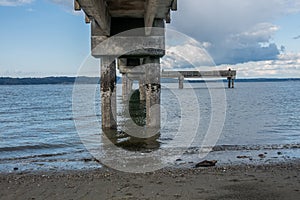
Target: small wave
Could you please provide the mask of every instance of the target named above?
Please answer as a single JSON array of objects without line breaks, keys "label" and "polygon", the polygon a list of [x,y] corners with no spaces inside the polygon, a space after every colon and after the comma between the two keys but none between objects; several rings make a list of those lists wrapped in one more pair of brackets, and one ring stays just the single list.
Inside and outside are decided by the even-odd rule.
[{"label": "small wave", "polygon": [[[87,150],[77,150],[79,151],[66,152],[52,153],[46,154],[48,153],[44,154],[34,155],[19,157],[9,158],[4,158],[0,159],[0,161],[11,161],[22,160],[31,159],[35,158],[36,160],[35,159],[36,163],[38,160],[36,159],[41,158],[46,158],[51,157],[62,156],[70,154],[82,153],[86,151]],[[83,161],[83,158],[82,159]]]},{"label": "small wave", "polygon": [[6,158],[0,159],[0,161],[5,161],[20,160],[28,159],[37,158],[44,158],[49,157],[60,156],[68,154],[67,152],[63,152],[63,153],[45,154],[36,155],[26,156],[14,158]]},{"label": "small wave", "polygon": [[30,145],[18,146],[4,147],[0,147],[0,152],[7,152],[18,151],[22,151],[32,149],[46,149],[63,148],[69,146],[65,144],[38,144],[36,145]]},{"label": "small wave", "polygon": [[49,119],[52,121],[72,121],[75,119],[72,117],[67,117],[65,118],[59,118]]}]

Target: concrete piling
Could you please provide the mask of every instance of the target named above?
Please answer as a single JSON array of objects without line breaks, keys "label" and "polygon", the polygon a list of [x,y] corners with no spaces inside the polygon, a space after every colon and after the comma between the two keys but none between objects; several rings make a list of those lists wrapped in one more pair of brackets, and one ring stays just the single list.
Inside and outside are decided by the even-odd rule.
[{"label": "concrete piling", "polygon": [[139,79],[139,89],[140,97],[140,101],[145,101],[146,99],[145,83],[145,79],[142,75]]},{"label": "concrete piling", "polygon": [[129,94],[130,94],[132,90],[133,82],[130,78],[129,79],[127,74],[122,74],[122,97],[124,101],[128,100],[129,96]]},{"label": "concrete piling", "polygon": [[160,128],[160,97],[161,93],[160,76],[160,58],[158,57],[146,57],[144,60],[144,64],[148,65],[145,70],[147,72],[145,73],[146,79],[146,126],[149,128],[153,128],[159,130]]},{"label": "concrete piling", "polygon": [[228,79],[228,88],[231,88],[231,84],[232,78],[230,77],[226,78]]},{"label": "concrete piling", "polygon": [[184,77],[185,76],[181,75],[178,77],[179,83],[179,89],[183,89],[184,87]]},{"label": "concrete piling", "polygon": [[101,102],[102,124],[102,129],[115,129],[117,128],[116,117],[116,67],[115,60],[112,58],[108,56],[103,56],[105,57],[101,57]]}]

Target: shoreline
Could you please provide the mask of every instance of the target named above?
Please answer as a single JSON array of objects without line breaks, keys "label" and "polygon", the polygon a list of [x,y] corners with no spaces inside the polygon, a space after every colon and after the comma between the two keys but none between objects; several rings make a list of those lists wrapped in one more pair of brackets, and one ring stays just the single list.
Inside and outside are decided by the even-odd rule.
[{"label": "shoreline", "polygon": [[[191,148],[182,154],[178,153],[178,156],[172,156],[171,161],[167,155],[161,160],[167,162],[164,164],[164,168],[184,169],[191,169],[198,163],[204,160],[217,160],[217,167],[250,166],[277,165],[275,164],[290,163],[300,161],[300,148],[278,149],[241,150],[218,150],[209,152],[208,154],[201,158],[197,148]],[[50,159],[49,157],[45,157],[45,159],[36,159],[38,160],[24,159],[8,160],[0,162],[0,174],[21,173],[49,173],[63,171],[86,171],[105,168],[101,163],[102,158],[95,158],[91,155],[87,155],[87,157],[78,158],[66,157],[59,157]],[[112,164],[117,161],[120,165],[120,158],[105,158],[108,162]],[[126,161],[122,161],[124,165],[127,165]],[[176,155],[177,151],[173,153]]]},{"label": "shoreline", "polygon": [[237,165],[228,165],[205,168],[166,168],[153,172],[141,174],[127,173],[118,171],[104,167],[100,169],[91,170],[59,171],[55,172],[11,173],[8,174],[0,173],[0,193],[1,199],[265,199],[297,199],[300,194],[300,159],[292,161],[274,164],[252,165],[245,164]]}]

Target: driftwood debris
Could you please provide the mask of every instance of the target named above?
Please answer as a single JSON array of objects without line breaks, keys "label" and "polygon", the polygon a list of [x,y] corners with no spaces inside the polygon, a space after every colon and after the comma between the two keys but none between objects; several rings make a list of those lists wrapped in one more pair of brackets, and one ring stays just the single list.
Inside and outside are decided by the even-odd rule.
[{"label": "driftwood debris", "polygon": [[201,167],[211,167],[216,165],[217,161],[218,160],[214,160],[208,161],[209,160],[205,160],[201,162],[200,162],[195,165],[196,168]]}]

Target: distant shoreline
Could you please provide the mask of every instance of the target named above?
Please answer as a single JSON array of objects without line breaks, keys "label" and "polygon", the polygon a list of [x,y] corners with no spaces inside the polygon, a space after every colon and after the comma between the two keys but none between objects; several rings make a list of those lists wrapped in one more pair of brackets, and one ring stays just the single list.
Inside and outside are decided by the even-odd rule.
[{"label": "distant shoreline", "polygon": [[[84,77],[86,76],[78,77],[68,77],[64,76],[62,77],[54,77],[32,78],[20,78],[4,77],[0,77],[0,85],[39,85],[54,84],[58,85],[71,84],[77,83],[84,84],[91,84],[100,83],[100,78],[98,77]],[[300,78],[239,78],[241,79],[236,79],[236,82],[277,82],[296,81],[300,81]],[[211,81],[221,81],[225,82],[228,80],[224,79],[215,80],[217,79],[211,79],[205,80],[201,79],[199,80],[185,80],[186,82],[195,83],[199,83]],[[167,79],[163,78],[162,81],[164,83],[174,83],[178,81],[175,79]],[[118,82],[121,78],[122,77],[117,77]]]},{"label": "distant shoreline", "polygon": [[63,76],[65,77],[53,77],[33,78],[18,78],[4,77],[0,77],[0,85],[42,85],[51,84],[55,85],[74,84],[75,82],[83,84],[92,84],[99,83],[100,80],[99,77],[83,77],[85,76],[79,77],[67,77]]}]

